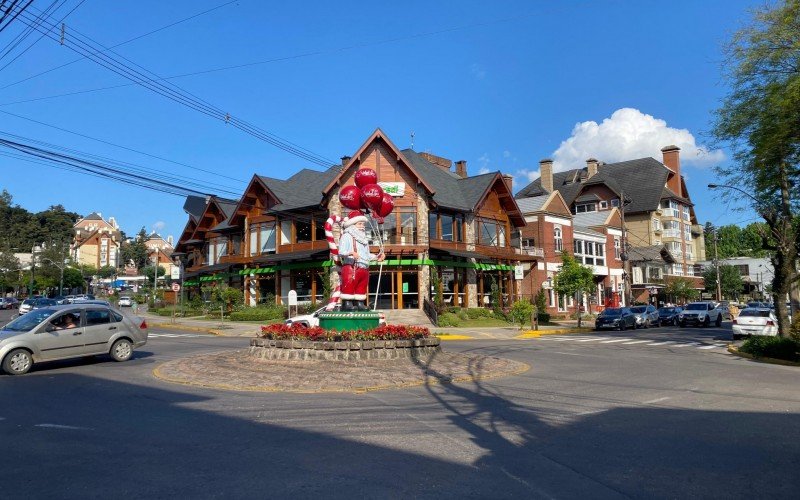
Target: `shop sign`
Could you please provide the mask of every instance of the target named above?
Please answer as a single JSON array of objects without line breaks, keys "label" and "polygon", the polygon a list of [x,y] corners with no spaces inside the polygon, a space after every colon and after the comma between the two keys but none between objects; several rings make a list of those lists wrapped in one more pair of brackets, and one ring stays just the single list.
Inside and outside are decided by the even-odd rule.
[{"label": "shop sign", "polygon": [[524,277],[524,272],[523,265],[519,264],[518,264],[514,266],[514,274],[515,280],[522,280]]},{"label": "shop sign", "polygon": [[389,194],[393,197],[400,197],[404,196],[405,190],[405,183],[401,182],[379,182],[378,185],[382,188],[384,192]]},{"label": "shop sign", "polygon": [[180,267],[174,266],[173,266],[170,271],[170,279],[175,280],[181,279],[180,278],[180,271],[181,271]]}]

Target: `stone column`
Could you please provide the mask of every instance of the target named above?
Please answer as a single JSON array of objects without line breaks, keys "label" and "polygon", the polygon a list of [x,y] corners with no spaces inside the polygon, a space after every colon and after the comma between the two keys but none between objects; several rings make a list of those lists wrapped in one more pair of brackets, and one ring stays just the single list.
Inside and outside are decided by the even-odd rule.
[{"label": "stone column", "polygon": [[[468,307],[478,307],[478,299],[477,295],[478,291],[477,284],[477,271],[473,268],[468,268],[466,275],[466,290],[468,297]],[[476,239],[475,218],[472,214],[465,217],[465,240],[468,251],[475,251],[476,246],[475,243]],[[475,259],[470,258],[469,261],[474,264],[475,263]]]}]

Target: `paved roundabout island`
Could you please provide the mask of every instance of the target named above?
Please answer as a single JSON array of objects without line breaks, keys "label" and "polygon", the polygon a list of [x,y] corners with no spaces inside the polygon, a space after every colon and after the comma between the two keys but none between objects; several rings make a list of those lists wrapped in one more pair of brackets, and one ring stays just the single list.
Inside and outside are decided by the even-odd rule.
[{"label": "paved roundabout island", "polygon": [[406,358],[353,360],[329,359],[277,360],[254,356],[251,348],[247,349],[192,356],[164,363],[154,370],[154,375],[163,380],[176,383],[228,390],[245,391],[314,393],[320,392],[361,392],[402,388],[426,385],[474,381],[519,374],[530,369],[527,364],[507,359],[480,355],[453,353],[439,350],[435,352]]}]

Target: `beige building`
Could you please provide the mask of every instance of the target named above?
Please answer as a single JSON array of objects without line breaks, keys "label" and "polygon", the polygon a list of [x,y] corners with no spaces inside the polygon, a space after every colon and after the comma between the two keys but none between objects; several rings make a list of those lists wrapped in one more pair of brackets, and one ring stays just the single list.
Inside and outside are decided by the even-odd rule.
[{"label": "beige building", "polygon": [[77,221],[74,226],[74,239],[71,248],[72,257],[77,263],[94,267],[98,269],[107,266],[118,267],[119,261],[121,238],[121,233],[115,220],[112,216],[106,221],[101,214],[95,212]]},{"label": "beige building", "polygon": [[157,252],[158,258],[158,265],[165,269],[167,278],[171,275],[173,267],[179,267],[172,260],[171,255],[174,249],[173,242],[173,237],[169,236],[165,239],[157,233],[153,231],[144,242],[148,252],[148,261],[151,265],[154,261]]}]

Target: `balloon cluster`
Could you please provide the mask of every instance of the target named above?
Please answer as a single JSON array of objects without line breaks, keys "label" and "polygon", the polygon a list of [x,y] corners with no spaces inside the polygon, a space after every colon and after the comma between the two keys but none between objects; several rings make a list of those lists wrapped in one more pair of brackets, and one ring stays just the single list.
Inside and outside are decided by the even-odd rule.
[{"label": "balloon cluster", "polygon": [[390,214],[394,207],[394,201],[392,196],[384,192],[382,188],[377,184],[377,175],[374,170],[367,168],[360,168],[355,175],[355,186],[346,186],[341,189],[339,195],[339,199],[343,206],[352,210],[367,210],[371,212],[379,224],[384,224],[384,218]]}]

